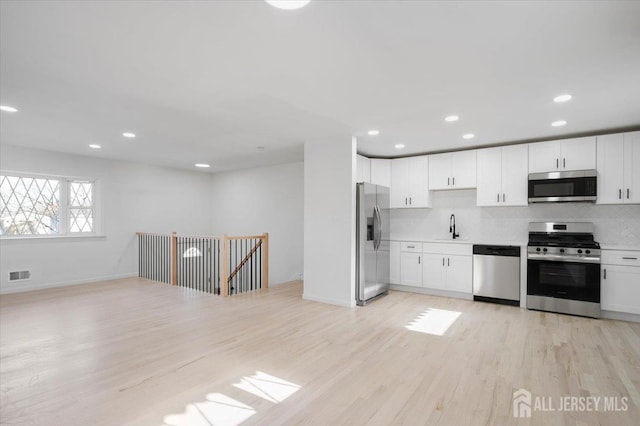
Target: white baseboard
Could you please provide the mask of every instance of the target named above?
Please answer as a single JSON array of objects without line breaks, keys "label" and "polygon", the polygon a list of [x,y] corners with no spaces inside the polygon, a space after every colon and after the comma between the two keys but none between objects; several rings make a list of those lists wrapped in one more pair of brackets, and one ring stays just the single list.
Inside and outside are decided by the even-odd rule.
[{"label": "white baseboard", "polygon": [[640,323],[640,315],[633,313],[614,312],[614,311],[601,310],[601,318],[626,321]]},{"label": "white baseboard", "polygon": [[435,296],[448,297],[469,300],[473,300],[473,295],[470,293],[455,292],[451,291],[433,289],[418,287],[406,286],[394,284],[390,284],[390,290],[409,292],[430,295]]},{"label": "white baseboard", "polygon": [[345,307],[355,307],[355,301],[347,301],[335,299],[320,297],[303,293],[302,299],[317,302]]},{"label": "white baseboard", "polygon": [[63,287],[87,284],[91,284],[99,282],[126,278],[137,277],[138,273],[128,273],[122,274],[96,277],[92,277],[84,279],[60,282],[32,284],[24,281],[16,283],[8,284],[0,288],[0,294],[6,294],[17,293]]}]

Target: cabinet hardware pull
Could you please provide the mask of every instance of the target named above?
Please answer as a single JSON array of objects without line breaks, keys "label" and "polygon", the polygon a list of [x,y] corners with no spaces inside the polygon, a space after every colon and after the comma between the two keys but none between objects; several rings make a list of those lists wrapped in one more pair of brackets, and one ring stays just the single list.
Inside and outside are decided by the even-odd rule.
[{"label": "cabinet hardware pull", "polygon": [[451,185],[450,184],[450,179],[448,176],[447,181],[447,186]]},{"label": "cabinet hardware pull", "polygon": [[443,256],[443,267],[445,264],[445,259]]},{"label": "cabinet hardware pull", "polygon": [[556,162],[556,167],[558,170],[559,166],[559,160],[557,157]]},{"label": "cabinet hardware pull", "polygon": [[504,192],[503,195],[503,202],[506,202],[506,197]]},{"label": "cabinet hardware pull", "polygon": [[563,168],[566,168],[566,158],[563,158]]},{"label": "cabinet hardware pull", "polygon": [[622,257],[623,260],[638,260],[638,258],[636,257]]},{"label": "cabinet hardware pull", "polygon": [[447,258],[447,266],[450,266],[450,258]]},{"label": "cabinet hardware pull", "polygon": [[619,189],[619,199],[622,199],[622,189]]},{"label": "cabinet hardware pull", "polygon": [[420,265],[421,261],[421,256],[419,256],[418,258],[418,262]]},{"label": "cabinet hardware pull", "polygon": [[498,192],[497,197],[497,202],[500,202],[500,195]]},{"label": "cabinet hardware pull", "polygon": [[405,205],[409,204],[407,202],[407,197],[405,197]]},{"label": "cabinet hardware pull", "polygon": [[606,279],[606,269],[604,269],[604,274],[603,279]]},{"label": "cabinet hardware pull", "polygon": [[415,246],[411,245],[410,247],[409,245],[406,247],[411,248],[415,248]]},{"label": "cabinet hardware pull", "polygon": [[627,191],[627,199],[631,198],[630,197],[630,191],[628,187],[626,193]]},{"label": "cabinet hardware pull", "polygon": [[409,204],[412,205],[412,197],[409,197]]},{"label": "cabinet hardware pull", "polygon": [[452,186],[455,186],[455,177],[453,177],[452,180]]}]

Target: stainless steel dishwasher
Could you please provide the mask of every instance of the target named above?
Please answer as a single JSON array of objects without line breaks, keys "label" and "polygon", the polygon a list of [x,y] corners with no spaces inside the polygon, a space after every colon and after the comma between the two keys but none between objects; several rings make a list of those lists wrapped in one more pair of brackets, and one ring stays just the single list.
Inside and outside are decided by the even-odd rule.
[{"label": "stainless steel dishwasher", "polygon": [[473,290],[474,300],[519,306],[520,298],[520,246],[473,245]]}]

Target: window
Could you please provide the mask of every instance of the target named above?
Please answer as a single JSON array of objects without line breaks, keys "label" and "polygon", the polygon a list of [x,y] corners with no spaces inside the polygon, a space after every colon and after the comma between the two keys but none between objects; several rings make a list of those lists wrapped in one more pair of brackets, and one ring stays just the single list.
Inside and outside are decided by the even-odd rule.
[{"label": "window", "polygon": [[71,178],[30,176],[14,173],[1,173],[0,178],[0,236],[77,235],[95,234],[95,182]]}]

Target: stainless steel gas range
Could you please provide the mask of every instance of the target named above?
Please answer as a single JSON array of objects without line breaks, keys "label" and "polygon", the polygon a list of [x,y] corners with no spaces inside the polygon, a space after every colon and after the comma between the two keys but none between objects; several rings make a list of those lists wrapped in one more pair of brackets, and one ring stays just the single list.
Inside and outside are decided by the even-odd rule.
[{"label": "stainless steel gas range", "polygon": [[562,313],[598,318],[600,314],[600,246],[594,239],[594,227],[592,223],[581,222],[577,223],[536,222],[529,224],[529,236],[527,260],[527,308],[531,309]]}]

